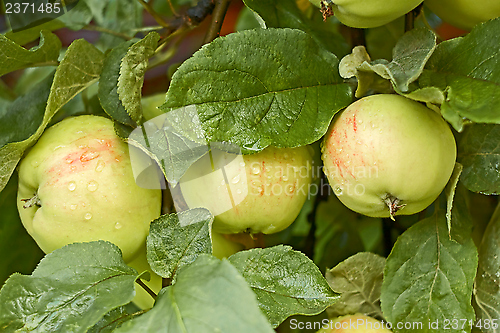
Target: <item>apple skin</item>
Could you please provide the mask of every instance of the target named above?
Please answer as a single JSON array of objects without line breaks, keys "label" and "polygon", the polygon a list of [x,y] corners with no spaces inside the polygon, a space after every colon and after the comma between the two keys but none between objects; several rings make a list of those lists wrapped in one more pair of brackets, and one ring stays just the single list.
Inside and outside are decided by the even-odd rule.
[{"label": "apple skin", "polygon": [[227,258],[236,253],[244,249],[244,245],[240,243],[235,242],[227,238],[222,234],[212,231],[212,254],[216,257],[220,259]]},{"label": "apple skin", "polygon": [[296,148],[279,148],[269,147],[257,153],[243,156],[220,152],[211,152],[214,165],[224,166],[228,183],[225,183],[224,177],[220,168],[213,171],[209,154],[203,157],[192,165],[181,179],[180,188],[188,208],[204,207],[209,209],[215,216],[213,227],[214,231],[227,234],[246,232],[267,234],[278,232],[288,227],[295,219],[299,213],[307,197],[311,181],[312,151],[308,145]]},{"label": "apple skin", "polygon": [[[417,102],[395,94],[382,94],[365,97],[355,102],[334,119],[324,140],[322,149],[323,155],[324,171],[334,192],[343,204],[354,211],[372,217],[392,217],[397,214],[410,215],[425,209],[437,198],[447,183],[454,168],[456,157],[456,146],[454,137],[448,125],[438,113]],[[405,205],[391,214],[386,199],[397,199],[396,206]]]},{"label": "apple skin", "polygon": [[316,333],[389,333],[392,331],[387,328],[387,324],[385,322],[381,322],[371,317],[361,314],[356,314],[336,318],[335,320],[331,320],[329,324],[329,328],[320,330]]},{"label": "apple skin", "polygon": [[[26,155],[19,165],[18,209],[23,225],[46,254],[71,243],[104,240],[110,241],[119,247],[126,262],[132,260],[144,245],[151,221],[160,216],[161,207],[161,191],[141,188],[135,183],[130,162],[128,147],[114,132],[113,122],[107,118],[95,116],[80,116],[67,118],[46,130],[39,140]],[[39,204],[24,209],[25,202],[21,200],[32,198],[37,193]]]},{"label": "apple skin", "polygon": [[[364,0],[323,0],[324,4],[331,3],[334,14],[340,22],[349,27],[362,28],[372,28],[381,26],[386,24],[409,12],[418,6],[424,0],[372,0],[368,1]],[[309,0],[316,6],[321,8],[321,0]]]},{"label": "apple skin", "polygon": [[[142,280],[144,284],[150,288],[157,296],[162,288],[162,279],[160,276],[153,272],[147,260],[146,250],[144,247],[139,254],[130,262],[127,265],[137,270],[139,274],[145,271],[149,271],[150,275],[150,281]],[[134,285],[135,287],[136,295],[132,301],[132,302],[142,310],[152,308],[155,301],[151,295],[142,287],[136,282]]]},{"label": "apple skin", "polygon": [[424,4],[444,21],[456,27],[470,31],[475,25],[500,16],[500,1],[496,0],[425,0]]}]

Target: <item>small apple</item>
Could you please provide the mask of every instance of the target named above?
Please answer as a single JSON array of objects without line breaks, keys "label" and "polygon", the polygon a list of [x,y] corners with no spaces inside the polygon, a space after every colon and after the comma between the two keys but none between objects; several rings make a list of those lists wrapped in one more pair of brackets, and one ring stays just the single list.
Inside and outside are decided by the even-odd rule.
[{"label": "small apple", "polygon": [[383,321],[379,321],[371,317],[361,314],[355,314],[336,318],[335,320],[330,320],[330,323],[328,324],[328,328],[324,328],[316,333],[389,333],[392,331],[389,329],[390,325]]},{"label": "small apple", "polygon": [[128,146],[115,134],[113,122],[107,118],[95,116],[80,116],[67,118],[46,130],[39,140],[26,155],[19,165],[18,208],[22,223],[43,251],[47,253],[71,243],[104,240],[110,241],[119,247],[126,262],[131,261],[145,244],[150,222],[160,215],[161,205],[161,191],[141,188],[135,184],[130,161]]},{"label": "small apple", "polygon": [[456,146],[454,137],[448,125],[438,113],[417,102],[395,94],[381,94],[363,98],[355,102],[334,119],[323,143],[323,154],[324,170],[335,193],[341,202],[353,211],[372,217],[392,217],[397,214],[408,215],[416,213],[428,207],[439,195],[448,181],[454,168],[456,157]]},{"label": "small apple", "polygon": [[188,208],[204,207],[209,209],[215,217],[212,229],[217,232],[230,234],[243,232],[268,234],[280,231],[288,227],[295,219],[299,213],[307,197],[311,181],[312,151],[308,146],[294,148],[279,148],[269,147],[257,153],[250,155],[237,155],[214,150],[193,164],[179,182],[181,191]]},{"label": "small apple", "polygon": [[500,0],[425,0],[423,3],[444,21],[456,27],[466,30],[471,30],[475,25],[500,16]]},{"label": "small apple", "polygon": [[[162,288],[162,279],[160,276],[153,272],[147,260],[146,250],[144,249],[130,262],[126,264],[135,269],[139,274],[145,271],[149,271],[150,275],[150,281],[143,280],[141,281],[157,295]],[[155,301],[151,295],[142,287],[136,282],[135,285],[136,294],[132,302],[141,309],[148,309],[153,307]]]},{"label": "small apple", "polygon": [[212,254],[219,259],[226,258],[244,249],[244,245],[236,242],[229,239],[224,235],[214,231],[212,231]]},{"label": "small apple", "polygon": [[309,0],[316,6],[325,10],[332,11],[339,21],[348,26],[358,28],[371,28],[384,25],[411,11],[419,5],[424,0],[372,0],[368,1],[364,0]]}]

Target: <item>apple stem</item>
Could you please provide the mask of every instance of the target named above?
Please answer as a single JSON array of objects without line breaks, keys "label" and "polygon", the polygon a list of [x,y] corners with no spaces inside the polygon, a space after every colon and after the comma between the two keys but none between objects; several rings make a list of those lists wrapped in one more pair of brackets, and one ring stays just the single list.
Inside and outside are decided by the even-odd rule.
[{"label": "apple stem", "polygon": [[32,198],[28,199],[21,199],[22,202],[26,202],[25,203],[23,206],[24,209],[30,208],[36,205],[36,206],[41,207],[41,202],[37,194],[37,192]]},{"label": "apple stem", "polygon": [[385,203],[389,209],[390,215],[391,220],[395,221],[394,216],[398,211],[406,206],[406,204],[402,204],[400,199],[390,194],[387,194],[384,200]]}]

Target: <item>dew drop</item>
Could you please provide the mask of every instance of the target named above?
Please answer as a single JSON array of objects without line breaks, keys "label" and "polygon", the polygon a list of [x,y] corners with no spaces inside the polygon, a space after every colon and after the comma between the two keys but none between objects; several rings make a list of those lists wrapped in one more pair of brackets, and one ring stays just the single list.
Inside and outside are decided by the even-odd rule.
[{"label": "dew drop", "polygon": [[101,172],[103,169],[105,165],[105,162],[101,160],[99,161],[98,162],[95,169],[96,172]]},{"label": "dew drop", "polygon": [[118,221],[115,225],[115,229],[121,229],[122,227],[121,223],[119,222]]},{"label": "dew drop", "polygon": [[240,181],[240,175],[236,175],[236,176],[232,178],[231,183],[236,184]]},{"label": "dew drop", "polygon": [[342,195],[343,191],[342,187],[337,185],[336,187],[335,185],[334,191],[337,196]]},{"label": "dew drop", "polygon": [[284,160],[285,158],[285,160],[289,158],[289,154],[288,153],[284,153],[283,158]]},{"label": "dew drop", "polygon": [[364,121],[360,119],[356,122],[359,124],[362,124],[363,122]]},{"label": "dew drop", "polygon": [[260,173],[260,168],[258,167],[253,167],[252,170],[252,174],[257,175]]},{"label": "dew drop", "polygon": [[283,174],[282,180],[286,182],[287,181],[289,180],[288,176],[284,175]]},{"label": "dew drop", "polygon": [[76,188],[76,183],[74,181],[70,181],[72,182],[69,182],[68,187],[69,191],[74,191]]},{"label": "dew drop", "polygon": [[85,220],[90,220],[92,218],[92,214],[90,213],[86,213],[84,217]]},{"label": "dew drop", "polygon": [[98,183],[95,181],[93,180],[89,182],[87,188],[90,192],[92,192],[96,191],[98,187]]},{"label": "dew drop", "polygon": [[245,167],[245,163],[244,162],[240,162],[239,164],[241,167]]},{"label": "dew drop", "polygon": [[72,210],[76,210],[77,206],[76,204],[72,204],[71,206],[70,204],[70,209]]},{"label": "dew drop", "polygon": [[96,158],[100,155],[98,152],[94,152],[90,151],[88,152],[84,152],[80,157],[80,161],[82,162],[86,162],[92,160]]},{"label": "dew drop", "polygon": [[222,179],[220,185],[223,186],[225,185],[225,181],[226,180]]},{"label": "dew drop", "polygon": [[236,192],[237,194],[241,194],[242,193],[241,189],[237,189]]}]

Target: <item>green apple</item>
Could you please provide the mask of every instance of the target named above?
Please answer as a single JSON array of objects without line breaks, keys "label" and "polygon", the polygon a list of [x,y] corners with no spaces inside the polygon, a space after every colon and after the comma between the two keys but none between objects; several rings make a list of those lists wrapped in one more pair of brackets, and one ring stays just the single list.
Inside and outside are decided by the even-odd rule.
[{"label": "green apple", "polygon": [[308,146],[295,148],[279,148],[269,147],[257,153],[250,155],[239,155],[213,150],[192,165],[180,181],[180,188],[185,201],[189,208],[202,207],[208,208],[215,217],[212,229],[217,232],[230,234],[243,232],[268,234],[280,231],[288,227],[295,219],[299,213],[307,197],[311,181],[312,151]]},{"label": "green apple", "polygon": [[381,26],[386,24],[409,12],[418,6],[424,0],[372,0],[368,1],[364,0],[309,0],[315,5],[321,8],[324,6],[330,8],[339,21],[348,26],[358,28],[371,28]]},{"label": "green apple", "polygon": [[328,323],[328,328],[324,328],[316,333],[389,333],[392,331],[389,328],[392,326],[383,321],[379,321],[371,317],[361,314],[355,314],[336,318],[335,320],[331,320],[329,324]]},{"label": "green apple", "polygon": [[244,245],[240,243],[235,242],[225,237],[224,235],[214,231],[212,231],[212,254],[219,259],[226,258],[244,249]]},{"label": "green apple", "polygon": [[[130,262],[126,264],[135,269],[140,273],[147,271],[150,273],[150,281],[143,280],[141,281],[157,295],[162,288],[162,278],[153,271],[148,263],[147,258],[146,251],[144,247],[139,254]],[[136,294],[132,302],[141,309],[145,309],[152,308],[155,301],[151,295],[142,287],[136,282],[135,287]]]},{"label": "green apple", "polygon": [[467,30],[471,30],[475,25],[500,16],[500,0],[425,0],[424,4],[443,20],[448,23],[459,28]]},{"label": "green apple", "polygon": [[335,193],[342,203],[354,211],[371,217],[392,217],[397,214],[408,215],[416,213],[428,207],[439,195],[448,181],[454,168],[456,157],[456,146],[454,137],[448,125],[438,113],[417,102],[395,94],[381,94],[363,98],[355,102],[334,119],[323,143],[323,155],[324,171]]},{"label": "green apple", "polygon": [[126,262],[132,260],[144,245],[149,229],[149,223],[160,215],[161,205],[161,191],[141,188],[135,184],[130,161],[128,146],[115,134],[113,122],[107,118],[95,116],[79,116],[65,119],[45,131],[45,132],[20,163],[19,170],[18,208],[22,223],[43,251],[47,253],[71,243],[101,240],[110,241],[119,247]]}]

